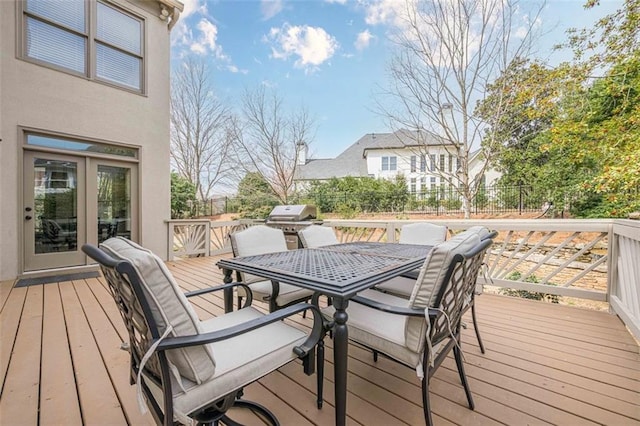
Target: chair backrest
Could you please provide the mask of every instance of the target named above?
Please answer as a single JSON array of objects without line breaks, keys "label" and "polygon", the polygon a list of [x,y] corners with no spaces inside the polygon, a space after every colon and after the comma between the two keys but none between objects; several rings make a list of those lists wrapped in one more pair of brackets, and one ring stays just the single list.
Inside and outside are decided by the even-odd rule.
[{"label": "chair backrest", "polygon": [[[256,225],[230,235],[230,237],[233,255],[239,257],[265,254],[270,253],[287,251],[288,249],[284,233],[281,229],[273,228],[263,225]],[[251,283],[264,280],[264,278],[257,277],[249,274],[241,273],[242,279],[244,283]]]},{"label": "chair backrest", "polygon": [[[197,335],[203,331],[198,317],[162,260],[150,251],[125,238],[109,238],[98,247],[86,244],[82,249],[87,255],[99,263],[113,297],[119,309],[129,334],[132,373],[137,371],[143,357],[155,339],[161,337],[170,325],[171,330],[167,335],[171,337]],[[171,371],[176,371],[183,377],[197,383],[203,383],[215,374],[215,360],[210,346],[204,345],[165,351],[168,361],[163,370],[162,361],[158,355],[154,355],[144,366],[145,374],[163,382]]]},{"label": "chair backrest", "polygon": [[[481,243],[479,237],[474,234],[469,234],[463,239],[452,239],[434,246],[427,257],[421,269],[417,280],[409,300],[409,307],[416,308],[437,307],[440,302],[440,295],[444,288],[451,285],[451,273],[456,264],[462,260],[461,256],[471,251]],[[405,327],[405,344],[411,350],[418,352],[423,349],[426,333],[427,324],[424,318],[412,317],[407,320]]]},{"label": "chair backrest", "polygon": [[45,235],[50,241],[56,242],[60,234],[62,227],[54,220],[42,218],[42,228]]},{"label": "chair backrest", "polygon": [[460,327],[461,321],[467,302],[473,293],[479,271],[487,251],[492,243],[492,239],[484,239],[469,251],[465,253],[456,255],[450,267],[448,284],[439,291],[432,305],[446,315],[439,315],[431,327],[430,338],[432,343],[436,344]]},{"label": "chair backrest", "polygon": [[404,244],[435,245],[440,243],[446,240],[447,232],[447,228],[448,227],[425,222],[403,225],[400,231],[399,243]]},{"label": "chair backrest", "polygon": [[334,228],[319,225],[312,225],[302,229],[297,233],[302,243],[305,248],[314,248],[336,244],[340,244],[333,229]]}]

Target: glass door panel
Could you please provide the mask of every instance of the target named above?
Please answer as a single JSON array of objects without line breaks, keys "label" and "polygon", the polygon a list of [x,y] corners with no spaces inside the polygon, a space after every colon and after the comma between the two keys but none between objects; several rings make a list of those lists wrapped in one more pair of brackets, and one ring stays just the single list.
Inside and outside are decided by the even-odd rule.
[{"label": "glass door panel", "polygon": [[24,169],[24,231],[25,271],[48,268],[81,265],[85,263],[85,256],[79,249],[85,241],[84,224],[84,159],[40,153],[25,152]]},{"label": "glass door panel", "polygon": [[130,239],[131,237],[132,216],[131,189],[131,171],[129,167],[122,167],[99,164],[97,168],[97,186],[98,232],[97,239],[99,243],[111,237],[120,236]]}]

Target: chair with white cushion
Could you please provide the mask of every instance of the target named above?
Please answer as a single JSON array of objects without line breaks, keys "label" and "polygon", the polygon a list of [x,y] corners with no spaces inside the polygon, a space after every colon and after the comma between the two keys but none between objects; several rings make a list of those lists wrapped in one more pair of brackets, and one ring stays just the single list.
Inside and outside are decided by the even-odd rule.
[{"label": "chair with white cushion", "polygon": [[[433,425],[429,400],[429,379],[452,349],[469,407],[474,408],[473,400],[464,371],[460,340],[461,319],[465,302],[473,287],[486,250],[492,244],[491,240],[480,241],[478,235],[471,235],[463,241],[447,241],[435,246],[428,255],[415,283],[411,297],[407,299],[374,290],[365,290],[352,299],[347,309],[348,319],[348,334],[350,339],[374,351],[374,361],[378,358],[378,352],[416,370],[422,382],[422,395],[425,423]],[[327,319],[332,318],[334,308],[330,306],[321,310]]]},{"label": "chair with white cushion", "polygon": [[[376,287],[377,290],[404,298],[410,298],[418,274],[414,274],[412,270],[410,273],[396,277],[381,284]],[[472,312],[472,318],[474,329],[481,352],[485,354],[485,348],[481,338],[477,321],[475,302],[475,296],[482,293],[482,285],[476,285],[473,292],[469,296],[466,301],[463,313],[470,309]],[[453,236],[450,241],[460,241],[472,235],[477,235],[482,240],[495,238],[497,234],[495,231],[491,232],[486,228],[481,226],[475,226]]]},{"label": "chair with white cushion", "polygon": [[[266,315],[251,307],[250,290],[246,307],[202,322],[186,298],[243,284],[233,283],[183,294],[163,261],[151,252],[124,238],[110,238],[99,246],[85,245],[81,248],[87,255],[99,263],[111,293],[119,309],[129,335],[131,384],[137,384],[138,402],[143,413],[149,408],[157,424],[219,424],[236,424],[226,417],[226,411],[233,406],[248,407],[275,426],[277,420],[265,407],[239,398],[242,388],[295,359],[302,358],[305,373],[313,374],[314,351],[317,344],[322,344],[323,332],[322,315],[315,306],[303,303]],[[283,319],[306,310],[312,310],[314,321],[311,330],[307,332],[287,324]],[[318,367],[323,361],[323,351],[318,350]]]},{"label": "chair with white cushion", "polygon": [[[240,257],[287,251],[288,249],[283,231],[263,225],[256,225],[230,235],[231,244],[234,256]],[[249,286],[255,298],[268,303],[270,312],[303,301],[310,300],[315,292],[288,284],[277,282],[249,274],[240,273],[241,282]],[[237,291],[238,306],[242,305],[242,299],[247,296],[244,287],[239,287]]]},{"label": "chair with white cushion", "polygon": [[308,248],[316,248],[340,243],[333,229],[334,228],[317,225],[311,225],[302,229],[297,233],[302,243],[303,247]]},{"label": "chair with white cushion", "polygon": [[416,223],[408,224],[401,227],[400,232],[399,243],[404,244],[431,245],[436,245],[446,240],[447,232],[447,227],[426,222],[420,222]]},{"label": "chair with white cushion", "polygon": [[[408,224],[401,227],[400,234],[399,243],[404,244],[427,245],[432,246],[444,242],[447,235],[447,227],[426,222],[420,222],[418,223]],[[415,281],[419,274],[419,270],[414,270],[376,286],[378,290],[408,298],[411,294]]]}]

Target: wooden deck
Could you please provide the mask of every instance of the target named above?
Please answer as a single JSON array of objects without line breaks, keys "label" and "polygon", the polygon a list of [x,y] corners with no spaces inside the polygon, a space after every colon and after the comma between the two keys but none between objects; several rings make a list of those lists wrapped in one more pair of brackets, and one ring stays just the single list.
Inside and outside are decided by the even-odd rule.
[{"label": "wooden deck", "polygon": [[[447,360],[433,378],[431,394],[434,417],[437,424],[477,425],[481,424],[640,425],[640,357],[638,345],[617,318],[605,313],[485,294],[477,300],[482,335],[488,352],[483,356],[480,352],[471,326],[464,332],[463,341],[467,373],[476,404],[476,411],[469,410],[452,359]],[[140,415],[134,389],[128,382],[128,353],[120,349],[125,333],[120,316],[101,279],[83,280],[14,288],[12,282],[2,282],[0,290],[0,372],[2,379],[0,399],[0,425],[152,424],[150,414]],[[367,425],[423,424],[419,382],[414,371],[386,359],[374,363],[369,352],[351,344],[349,349],[348,406],[348,423]],[[245,397],[265,404],[277,415],[283,425],[334,424],[332,350],[328,350],[325,378],[325,404],[322,410],[316,409],[314,397],[315,377],[305,377],[298,362],[286,366],[246,388]],[[222,282],[214,258],[198,258],[168,264],[185,291],[201,288]],[[223,313],[222,300],[216,295],[193,300],[198,313],[202,318]],[[235,418],[248,424],[263,424],[245,411],[235,413]],[[298,317],[295,321],[302,327],[308,326],[309,321]]]}]

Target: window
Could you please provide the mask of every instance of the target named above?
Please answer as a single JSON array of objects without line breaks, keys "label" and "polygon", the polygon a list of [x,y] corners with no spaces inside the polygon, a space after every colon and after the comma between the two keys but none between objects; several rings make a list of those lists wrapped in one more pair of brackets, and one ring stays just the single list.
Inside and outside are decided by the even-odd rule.
[{"label": "window", "polygon": [[413,194],[417,193],[416,192],[416,178],[411,178],[410,183],[410,192]]},{"label": "window", "polygon": [[410,172],[416,172],[417,168],[417,157],[414,155],[410,157]]},{"label": "window", "polygon": [[425,171],[426,173],[426,157],[425,155],[421,155],[420,160],[420,172],[424,173]]},{"label": "window", "polygon": [[430,154],[430,171],[432,171],[432,172],[436,170],[436,157],[433,153],[431,156]]},{"label": "window", "polygon": [[144,24],[143,20],[102,2],[87,2],[83,0],[55,1],[49,0],[27,0],[23,7],[23,44],[20,55],[25,59],[95,80],[106,82],[142,93],[142,76],[144,65],[143,44]]},{"label": "window", "polygon": [[436,185],[436,177],[432,176],[430,179],[430,187],[432,190],[435,189]]},{"label": "window", "polygon": [[453,157],[450,153],[449,155],[448,164],[448,172],[451,173],[452,173],[453,169]]},{"label": "window", "polygon": [[393,171],[397,170],[397,157],[393,156],[388,157],[383,155],[382,160],[382,171]]},{"label": "window", "polygon": [[445,155],[443,154],[441,154],[439,160],[440,160],[439,165],[439,170],[443,172],[445,171]]}]

